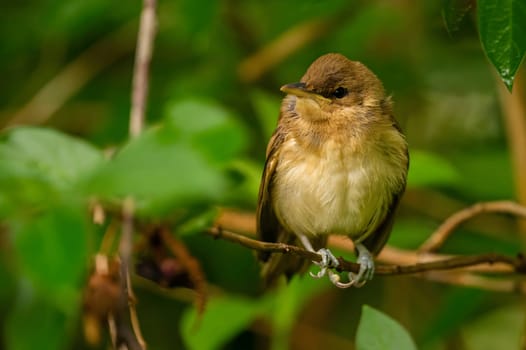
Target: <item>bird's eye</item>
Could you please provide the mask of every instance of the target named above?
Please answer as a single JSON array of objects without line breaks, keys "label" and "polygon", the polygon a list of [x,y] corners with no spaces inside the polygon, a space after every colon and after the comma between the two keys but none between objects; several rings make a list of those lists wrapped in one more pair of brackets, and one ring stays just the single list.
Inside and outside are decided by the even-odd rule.
[{"label": "bird's eye", "polygon": [[342,87],[338,87],[337,90],[336,88],[332,94],[334,97],[339,99],[342,98],[348,94],[348,90],[346,88]]}]

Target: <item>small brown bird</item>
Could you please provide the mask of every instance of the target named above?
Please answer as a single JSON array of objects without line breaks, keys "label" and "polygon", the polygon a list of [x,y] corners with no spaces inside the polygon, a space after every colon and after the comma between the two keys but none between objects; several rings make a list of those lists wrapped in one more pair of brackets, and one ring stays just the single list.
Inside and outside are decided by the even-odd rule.
[{"label": "small brown bird", "polygon": [[[405,186],[409,160],[406,140],[393,116],[390,97],[386,96],[381,82],[367,67],[340,54],[331,53],[320,57],[312,63],[300,82],[285,85],[280,89],[287,94],[282,103],[277,127],[267,147],[267,157],[260,187],[257,214],[257,230],[261,240],[296,245],[300,242],[308,250],[317,252],[322,256],[321,271],[312,277],[320,278],[326,274],[337,287],[361,286],[374,275],[373,255],[378,254],[385,244],[392,228],[394,215]],[[358,254],[359,273],[349,273],[349,282],[340,282],[340,276],[331,270],[338,262],[332,253],[325,248],[329,234],[347,235],[353,240]],[[308,268],[309,262],[291,254],[261,253],[259,257],[263,262],[262,276],[268,286],[283,274],[288,278]]]}]

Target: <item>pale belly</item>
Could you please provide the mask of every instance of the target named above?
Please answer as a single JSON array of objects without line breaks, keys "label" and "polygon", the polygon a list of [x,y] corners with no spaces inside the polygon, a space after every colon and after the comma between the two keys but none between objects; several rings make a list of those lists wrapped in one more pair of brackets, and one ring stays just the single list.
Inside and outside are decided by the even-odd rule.
[{"label": "pale belly", "polygon": [[397,180],[398,175],[388,162],[383,161],[380,155],[370,157],[339,149],[330,142],[324,146],[321,154],[306,156],[300,151],[295,143],[291,142],[284,151],[276,169],[275,180],[272,193],[276,214],[283,225],[296,234],[303,234],[308,236],[330,234],[340,234],[349,235],[358,242],[376,229],[384,219],[396,189],[400,186]]}]

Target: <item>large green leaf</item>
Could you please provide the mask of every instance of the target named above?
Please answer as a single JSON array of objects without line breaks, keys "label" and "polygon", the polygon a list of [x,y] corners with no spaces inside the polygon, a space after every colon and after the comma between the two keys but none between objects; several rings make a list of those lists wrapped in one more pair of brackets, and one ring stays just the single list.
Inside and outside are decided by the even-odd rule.
[{"label": "large green leaf", "polygon": [[407,350],[416,350],[416,346],[408,333],[400,324],[390,317],[375,309],[365,304],[362,309],[362,314],[357,332],[356,341],[356,350],[398,350],[402,349]]},{"label": "large green leaf", "polygon": [[477,7],[480,36],[483,47],[489,59],[495,67],[507,87],[511,90],[516,72],[526,52],[526,1],[522,0],[478,0]]},{"label": "large green leaf", "polygon": [[1,179],[8,176],[38,179],[45,181],[57,188],[69,188],[91,172],[102,160],[102,153],[97,149],[86,142],[67,135],[53,129],[30,127],[20,127],[9,132],[5,141],[0,144],[0,161]]},{"label": "large green leaf", "polygon": [[229,180],[225,167],[246,145],[245,131],[233,115],[214,103],[193,99],[171,103],[167,108],[164,123],[146,131],[138,137],[131,140],[88,182],[88,190],[105,198],[120,197],[130,195],[137,199],[140,209],[159,213],[165,210],[170,210],[182,206],[187,207],[197,204],[221,201],[226,196]]},{"label": "large green leaf", "polygon": [[174,208],[184,203],[189,205],[217,199],[225,189],[226,184],[224,176],[217,167],[212,166],[208,160],[199,152],[188,145],[177,140],[177,135],[165,128],[157,128],[146,132],[131,141],[88,182],[88,190],[104,198],[121,197],[130,195],[137,199],[141,208],[156,210],[163,208]]},{"label": "large green leaf", "polygon": [[75,193],[77,186],[85,177],[90,175],[102,161],[102,154],[98,149],[83,141],[51,129],[30,127],[23,127],[10,130],[0,144],[0,214],[12,217],[17,213],[32,211],[36,207],[45,207],[61,197],[68,197]]},{"label": "large green leaf", "polygon": [[219,162],[229,161],[247,146],[247,132],[233,114],[226,110],[222,106],[206,100],[192,99],[173,102],[167,105],[165,116],[165,120],[168,127],[172,128],[177,138],[183,142],[188,143],[195,149],[208,156],[208,159]]}]

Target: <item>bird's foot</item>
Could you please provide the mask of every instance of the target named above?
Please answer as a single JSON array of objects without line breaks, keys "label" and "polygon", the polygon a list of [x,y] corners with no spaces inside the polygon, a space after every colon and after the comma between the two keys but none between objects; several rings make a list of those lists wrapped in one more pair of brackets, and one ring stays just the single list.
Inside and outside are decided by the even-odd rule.
[{"label": "bird's foot", "polygon": [[327,249],[322,249],[318,252],[322,257],[322,261],[316,264],[320,266],[321,270],[316,274],[311,273],[311,276],[315,278],[320,278],[327,274],[331,282],[336,286],[340,288],[348,288],[353,286],[357,288],[362,287],[365,283],[373,278],[375,267],[374,261],[370,252],[361,244],[357,244],[356,248],[358,252],[358,257],[357,262],[360,266],[359,273],[349,272],[348,274],[349,282],[341,282],[341,278],[339,274],[331,269],[338,266],[338,261],[334,255]]},{"label": "bird's foot", "polygon": [[358,288],[363,286],[367,282],[371,280],[374,276],[375,266],[372,254],[370,253],[364,245],[359,243],[355,245],[358,253],[357,263],[361,266],[358,273],[348,272],[349,282],[345,283],[340,283],[340,288],[347,288],[353,286]]},{"label": "bird's foot", "polygon": [[321,278],[329,272],[329,277],[331,273],[333,273],[331,269],[337,267],[339,263],[336,257],[332,253],[329,249],[323,248],[316,252],[322,257],[322,262],[313,262],[320,267],[320,271],[314,275],[311,271],[310,274],[313,278]]},{"label": "bird's foot", "polygon": [[[341,278],[339,274],[332,269],[339,267],[339,264],[338,260],[329,249],[323,248],[316,252],[321,256],[321,262],[313,262],[320,267],[320,271],[315,274],[310,271],[310,275],[314,278],[322,278],[327,274],[332,284],[340,288],[348,288],[352,286],[359,288],[363,286],[368,281],[372,279],[375,271],[375,266],[372,254],[367,249],[364,245],[357,243],[356,248],[358,255],[357,262],[360,266],[358,273],[350,272],[348,274],[349,282],[341,282]],[[311,252],[315,252],[306,236],[300,235],[299,237],[305,248]]]}]

